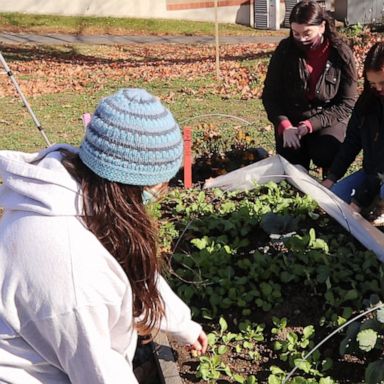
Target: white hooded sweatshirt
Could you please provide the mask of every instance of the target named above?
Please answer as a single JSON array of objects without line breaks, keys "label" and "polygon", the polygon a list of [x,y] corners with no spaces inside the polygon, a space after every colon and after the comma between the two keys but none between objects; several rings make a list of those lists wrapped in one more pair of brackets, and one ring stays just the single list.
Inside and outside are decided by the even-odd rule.
[{"label": "white hooded sweatshirt", "polygon": [[[132,315],[132,293],[128,279],[119,264],[90,231],[86,229],[79,218],[82,202],[78,185],[61,164],[60,147],[76,152],[76,148],[66,145],[55,145],[39,153],[31,154],[9,151],[0,151],[0,174],[3,184],[0,188],[0,207],[5,208],[0,223],[0,382],[15,384],[102,384],[133,384],[138,383],[132,371],[132,361],[136,346],[137,336]],[[201,326],[192,321],[189,309],[173,292],[163,278],[159,277],[158,286],[166,306],[166,317],[159,328],[172,334],[183,343],[192,343],[196,341],[201,330]]]}]

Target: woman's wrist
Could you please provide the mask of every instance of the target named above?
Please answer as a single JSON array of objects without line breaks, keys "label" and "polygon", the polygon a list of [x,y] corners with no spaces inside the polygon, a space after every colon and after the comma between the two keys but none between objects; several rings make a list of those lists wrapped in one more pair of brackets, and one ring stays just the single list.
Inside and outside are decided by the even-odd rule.
[{"label": "woman's wrist", "polygon": [[292,127],[292,123],[287,119],[285,119],[280,122],[277,128],[277,131],[279,135],[282,135],[285,130]]},{"label": "woman's wrist", "polygon": [[305,126],[307,129],[307,133],[312,133],[313,131],[313,127],[310,121],[308,120],[303,120],[305,121],[300,121],[298,125],[299,127],[301,126]]},{"label": "woman's wrist", "polygon": [[357,200],[352,200],[350,204],[351,209],[354,211],[359,213],[361,211],[361,207],[360,206],[356,201]]},{"label": "woman's wrist", "polygon": [[334,181],[330,180],[332,179],[327,178],[323,180],[322,183],[323,186],[329,189],[334,185]]},{"label": "woman's wrist", "polygon": [[309,132],[309,131],[308,127],[304,124],[299,124],[297,128],[298,128],[298,132],[300,137],[302,137],[308,134]]}]

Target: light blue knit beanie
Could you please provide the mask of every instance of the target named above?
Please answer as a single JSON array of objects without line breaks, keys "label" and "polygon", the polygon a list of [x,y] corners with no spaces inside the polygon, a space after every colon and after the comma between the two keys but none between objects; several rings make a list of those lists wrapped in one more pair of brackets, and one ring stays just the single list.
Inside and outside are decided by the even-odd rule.
[{"label": "light blue knit beanie", "polygon": [[94,173],[108,180],[132,185],[149,186],[168,181],[175,175],[181,166],[183,150],[182,139],[180,129],[169,110],[164,107],[156,98],[143,89],[126,88],[120,90],[114,94],[101,100],[87,127],[85,136],[80,146],[79,155],[81,159]]}]

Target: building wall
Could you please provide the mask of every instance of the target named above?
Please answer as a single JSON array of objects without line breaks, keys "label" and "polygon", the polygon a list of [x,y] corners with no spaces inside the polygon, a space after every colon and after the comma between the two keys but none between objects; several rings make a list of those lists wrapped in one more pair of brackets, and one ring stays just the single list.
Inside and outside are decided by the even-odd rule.
[{"label": "building wall", "polygon": [[[146,18],[181,19],[199,21],[214,21],[214,13],[213,0],[204,1],[188,0],[74,0],[70,1],[66,0],[0,0],[0,12],[15,12],[35,14],[44,14],[96,16],[131,17]],[[250,0],[219,0],[218,17],[220,22],[250,25],[252,21]]]}]

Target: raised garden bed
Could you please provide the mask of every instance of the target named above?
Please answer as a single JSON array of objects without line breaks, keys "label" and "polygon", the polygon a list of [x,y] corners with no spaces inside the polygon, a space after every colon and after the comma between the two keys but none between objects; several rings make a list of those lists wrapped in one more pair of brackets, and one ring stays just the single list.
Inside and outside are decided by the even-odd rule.
[{"label": "raised garden bed", "polygon": [[281,384],[288,373],[296,366],[297,371],[291,383],[375,383],[383,373],[382,346],[383,328],[381,311],[364,317],[362,326],[357,321],[349,330],[349,340],[345,340],[345,332],[336,335],[306,360],[302,358],[321,340],[365,308],[378,302],[383,295],[384,283],[384,270],[377,258],[320,209],[314,201],[283,182],[278,185],[271,183],[248,192],[203,191],[197,188],[189,191],[173,190],[161,205],[163,252],[168,255],[172,272],[169,277],[174,289],[192,307],[195,317],[211,335],[209,353],[203,357],[193,357],[183,349],[172,343],[183,383],[258,383]]},{"label": "raised garden bed", "polygon": [[136,377],[140,384],[182,384],[182,381],[179,370],[174,357],[173,350],[169,343],[167,336],[162,332],[158,332],[154,337],[152,341],[148,343],[143,343],[139,341],[138,347],[136,351],[134,362],[134,372]]}]

